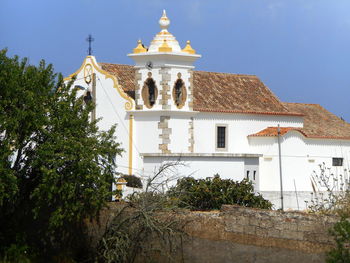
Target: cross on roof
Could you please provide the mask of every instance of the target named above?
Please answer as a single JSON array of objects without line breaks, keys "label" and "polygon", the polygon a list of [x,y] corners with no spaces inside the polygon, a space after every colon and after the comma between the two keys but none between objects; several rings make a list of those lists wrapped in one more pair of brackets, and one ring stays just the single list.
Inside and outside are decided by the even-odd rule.
[{"label": "cross on roof", "polygon": [[92,53],[91,44],[94,40],[94,39],[90,33],[87,39],[86,37],[86,41],[90,42],[89,43],[88,55],[91,55]]}]

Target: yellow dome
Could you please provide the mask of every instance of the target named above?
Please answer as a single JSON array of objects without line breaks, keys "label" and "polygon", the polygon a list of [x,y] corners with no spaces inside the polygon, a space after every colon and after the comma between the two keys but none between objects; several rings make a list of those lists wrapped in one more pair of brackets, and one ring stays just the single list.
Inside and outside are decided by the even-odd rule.
[{"label": "yellow dome", "polygon": [[138,44],[136,48],[133,49],[133,52],[134,54],[147,52],[147,50],[142,44],[141,40],[138,40]]},{"label": "yellow dome", "polygon": [[189,39],[186,43],[186,45],[182,51],[190,54],[194,54],[196,53],[195,50],[191,47]]}]

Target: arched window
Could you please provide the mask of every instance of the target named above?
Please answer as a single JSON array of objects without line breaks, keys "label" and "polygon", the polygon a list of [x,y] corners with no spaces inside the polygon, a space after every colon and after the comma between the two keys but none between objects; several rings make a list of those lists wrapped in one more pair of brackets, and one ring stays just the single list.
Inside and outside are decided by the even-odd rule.
[{"label": "arched window", "polygon": [[152,108],[156,101],[158,93],[157,86],[156,88],[155,82],[152,78],[148,78],[145,82],[142,91],[142,96],[144,103],[145,104],[147,108]]},{"label": "arched window", "polygon": [[184,82],[183,83],[182,79],[178,79],[175,83],[173,90],[173,98],[176,106],[180,109],[184,106],[186,100],[187,94]]}]

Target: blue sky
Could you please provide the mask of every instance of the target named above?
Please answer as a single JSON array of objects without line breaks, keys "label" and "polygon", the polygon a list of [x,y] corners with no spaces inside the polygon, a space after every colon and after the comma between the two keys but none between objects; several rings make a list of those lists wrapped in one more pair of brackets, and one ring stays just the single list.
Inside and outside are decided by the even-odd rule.
[{"label": "blue sky", "polygon": [[59,0],[0,0],[0,48],[8,48],[10,55],[27,56],[32,64],[36,64],[42,59],[54,64],[55,70],[67,75],[75,71],[87,54],[86,36],[91,33],[95,39],[93,43],[93,53],[99,62],[106,62],[132,64],[131,60],[125,55],[131,52],[139,38],[147,45],[159,30],[158,21],[161,15],[162,9],[166,9],[171,22],[169,31],[175,35],[183,47],[186,40],[191,40],[192,46],[203,57],[196,62],[196,70],[250,74],[257,75],[282,101],[291,102],[317,103],[350,122],[350,0],[163,0]]}]

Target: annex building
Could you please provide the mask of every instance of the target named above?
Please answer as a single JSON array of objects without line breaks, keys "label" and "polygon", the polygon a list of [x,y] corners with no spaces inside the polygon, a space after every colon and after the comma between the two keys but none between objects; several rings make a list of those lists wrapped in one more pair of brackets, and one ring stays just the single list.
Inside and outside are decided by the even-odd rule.
[{"label": "annex building", "polygon": [[201,57],[191,46],[189,41],[181,46],[176,39],[168,30],[170,22],[165,12],[159,21],[160,30],[147,48],[140,41],[128,56],[134,61],[133,65],[124,65],[98,62],[94,56],[87,56],[78,70],[66,79],[76,76],[75,85],[86,88],[80,92],[97,103],[93,118],[101,118],[99,125],[101,129],[106,129],[117,123],[117,139],[125,150],[122,156],[118,158],[118,172],[145,177],[152,174],[155,169],[164,162],[180,160],[187,164],[180,168],[179,173],[200,178],[212,177],[215,173],[224,178],[231,178],[237,180],[247,178],[253,182],[256,190],[269,199],[279,207],[280,175],[278,137],[280,139],[283,188],[285,195],[285,207],[296,208],[297,195],[300,210],[305,208],[304,200],[309,198],[312,190],[311,177],[313,171],[319,171],[319,165],[323,163],[337,175],[342,174],[343,184],[347,184],[347,172],[343,169],[348,169],[350,153],[350,124],[344,121],[317,104],[288,103],[280,101],[260,80],[257,76],[199,71],[195,70],[194,62]]}]

